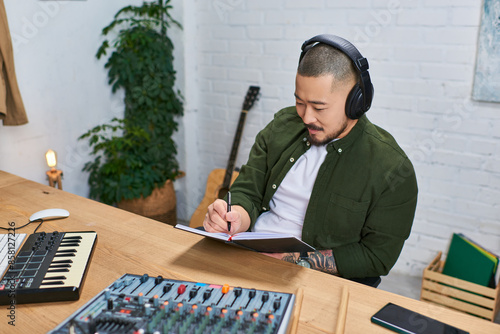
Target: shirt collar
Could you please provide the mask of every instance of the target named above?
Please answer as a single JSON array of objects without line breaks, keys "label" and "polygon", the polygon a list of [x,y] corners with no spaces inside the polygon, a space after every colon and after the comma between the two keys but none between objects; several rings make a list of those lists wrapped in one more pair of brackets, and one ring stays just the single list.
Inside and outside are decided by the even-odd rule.
[{"label": "shirt collar", "polygon": [[350,146],[354,143],[364,130],[368,120],[365,114],[358,119],[358,121],[348,134],[344,137],[340,139],[334,141],[328,144],[327,147],[328,152],[335,151],[339,154],[341,154]]}]

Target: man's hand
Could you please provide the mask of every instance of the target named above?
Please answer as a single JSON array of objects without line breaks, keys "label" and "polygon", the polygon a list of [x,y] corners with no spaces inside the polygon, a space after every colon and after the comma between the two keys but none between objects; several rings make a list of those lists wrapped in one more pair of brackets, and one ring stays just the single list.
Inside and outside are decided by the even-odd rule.
[{"label": "man's hand", "polygon": [[[248,229],[250,220],[248,215],[244,209],[241,206],[233,205],[230,212],[227,212],[227,204],[224,200],[218,199],[208,206],[207,213],[203,222],[203,227],[207,232],[218,233],[225,233],[233,235],[239,232],[243,232]],[[228,232],[228,222],[231,222],[231,230]]]}]

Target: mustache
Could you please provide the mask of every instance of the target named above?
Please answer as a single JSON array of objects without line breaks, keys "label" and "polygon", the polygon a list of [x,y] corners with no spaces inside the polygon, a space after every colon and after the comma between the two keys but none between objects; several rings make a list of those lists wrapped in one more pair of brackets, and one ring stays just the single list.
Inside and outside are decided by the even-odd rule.
[{"label": "mustache", "polygon": [[324,129],[318,126],[317,126],[310,124],[304,124],[307,129],[309,129],[319,131],[323,131]]}]

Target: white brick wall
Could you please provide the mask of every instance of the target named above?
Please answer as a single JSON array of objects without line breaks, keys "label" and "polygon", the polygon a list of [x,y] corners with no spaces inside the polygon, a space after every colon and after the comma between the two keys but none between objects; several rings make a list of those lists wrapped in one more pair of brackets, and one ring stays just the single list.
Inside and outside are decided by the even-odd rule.
[{"label": "white brick wall", "polygon": [[420,275],[423,268],[439,251],[446,251],[452,232],[462,232],[500,254],[500,131],[500,104],[471,101],[471,94],[482,1],[430,0],[417,2],[408,0],[334,1],[190,0],[191,6],[186,6],[185,20],[196,20],[185,37],[185,43],[195,43],[196,54],[185,65],[197,79],[185,79],[192,83],[184,88],[188,97],[197,91],[194,122],[183,126],[194,138],[186,148],[187,156],[197,156],[195,161],[187,159],[184,163],[188,170],[197,172],[188,174],[190,188],[186,190],[185,208],[178,214],[188,219],[202,197],[208,173],[213,169],[226,166],[243,98],[249,85],[261,85],[261,98],[248,115],[237,161],[238,166],[245,162],[255,136],[279,108],[293,104],[295,69],[302,42],[316,34],[329,33],[341,35],[355,43],[370,62],[372,79],[375,87],[375,99],[368,116],[374,122],[390,131],[413,160],[419,180],[420,195],[413,231],[394,270]]}]

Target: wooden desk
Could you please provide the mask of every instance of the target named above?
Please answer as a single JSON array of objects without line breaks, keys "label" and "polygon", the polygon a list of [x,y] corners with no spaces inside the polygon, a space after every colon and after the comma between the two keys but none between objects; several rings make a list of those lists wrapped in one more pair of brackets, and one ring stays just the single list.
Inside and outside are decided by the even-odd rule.
[{"label": "wooden desk", "polygon": [[[28,222],[28,217],[35,212],[49,208],[62,208],[70,211],[70,216],[65,219],[44,222],[38,231],[77,231],[92,230],[98,233],[98,241],[80,300],[75,302],[63,302],[17,305],[15,312],[15,327],[8,325],[8,311],[5,306],[0,307],[0,333],[44,333],[56,326],[94,296],[125,273],[159,275],[169,278],[220,284],[293,293],[300,287],[304,295],[297,333],[334,333],[343,287],[348,285],[349,297],[345,328],[345,333],[392,333],[370,322],[370,317],[385,304],[390,301],[473,333],[500,333],[500,326],[477,318],[366,286],[278,260],[256,253],[236,248],[189,233],[178,230],[171,226],[31,181],[0,171],[0,226],[8,227],[8,222],[14,222],[18,227]],[[31,224],[16,233],[32,233],[38,224]]]}]

